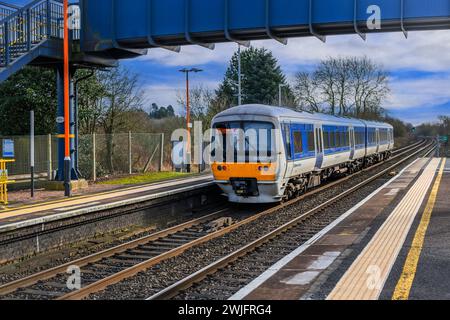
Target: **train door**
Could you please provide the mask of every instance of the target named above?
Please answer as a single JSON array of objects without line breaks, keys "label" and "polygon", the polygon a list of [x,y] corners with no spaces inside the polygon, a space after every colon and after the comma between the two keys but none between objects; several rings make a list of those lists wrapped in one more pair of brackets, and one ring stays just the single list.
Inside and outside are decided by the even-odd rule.
[{"label": "train door", "polygon": [[323,134],[322,130],[322,126],[320,126],[315,128],[315,133],[316,153],[316,162],[315,166],[317,170],[320,170],[323,164],[324,157],[323,142],[322,138]]},{"label": "train door", "polygon": [[350,156],[350,160],[353,160],[355,153],[355,139],[354,128],[350,128],[349,132],[350,134],[350,141],[349,139],[350,144],[350,148],[351,152]]},{"label": "train door", "polygon": [[285,156],[283,160],[282,154],[279,153],[279,159],[280,163],[286,162],[284,177],[288,177],[292,175],[293,165],[292,147],[291,134],[291,122],[287,122],[282,124],[282,129],[283,137],[282,139],[284,144]]}]

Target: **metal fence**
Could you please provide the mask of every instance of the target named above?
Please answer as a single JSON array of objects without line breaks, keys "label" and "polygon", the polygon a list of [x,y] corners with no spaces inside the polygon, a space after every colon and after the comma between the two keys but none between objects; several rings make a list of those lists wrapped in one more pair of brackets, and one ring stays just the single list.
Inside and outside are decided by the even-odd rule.
[{"label": "metal fence", "polygon": [[[170,143],[163,134],[137,133],[125,133],[109,135],[103,134],[81,135],[79,139],[79,154],[78,158],[79,168],[82,177],[91,180],[112,175],[115,175],[172,170],[171,157],[171,147]],[[57,136],[35,136],[35,173],[52,178],[57,167],[58,140]],[[8,166],[10,176],[28,175],[30,171],[30,136],[17,136],[7,137],[0,137],[0,151],[2,147],[1,139],[10,139],[14,141],[15,157],[16,161]]]}]

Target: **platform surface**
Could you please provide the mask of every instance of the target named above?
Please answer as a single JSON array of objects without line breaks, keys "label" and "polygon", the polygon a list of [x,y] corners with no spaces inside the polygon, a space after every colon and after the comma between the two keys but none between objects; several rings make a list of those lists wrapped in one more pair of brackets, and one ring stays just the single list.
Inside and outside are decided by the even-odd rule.
[{"label": "platform surface", "polygon": [[42,223],[98,211],[120,207],[121,206],[134,204],[201,188],[213,185],[213,178],[210,174],[201,176],[172,180],[110,191],[99,193],[74,197],[67,199],[38,203],[15,208],[0,210],[0,232],[7,231],[12,228],[24,227],[31,224]]},{"label": "platform surface", "polygon": [[270,268],[263,274],[233,296],[232,300],[249,300],[253,299],[272,300],[321,299],[338,300],[415,299],[450,299],[450,247],[450,160],[438,158],[431,159],[427,158],[417,160],[310,240]]}]

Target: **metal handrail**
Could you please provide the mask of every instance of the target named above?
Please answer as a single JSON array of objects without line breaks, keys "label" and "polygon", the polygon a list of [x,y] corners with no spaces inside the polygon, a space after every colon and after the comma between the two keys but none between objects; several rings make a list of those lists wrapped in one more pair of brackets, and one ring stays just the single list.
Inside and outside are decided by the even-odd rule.
[{"label": "metal handrail", "polygon": [[[3,18],[0,17],[0,67],[5,67],[21,56],[29,52],[43,41],[50,38],[63,39],[63,4],[62,0],[34,0],[26,6],[19,8],[7,17]],[[72,40],[78,40],[80,34],[79,30],[72,30]]]},{"label": "metal handrail", "polygon": [[4,23],[4,20],[9,19],[15,18],[16,17],[22,13],[27,12],[25,11],[34,7],[38,4],[46,2],[50,3],[61,4],[62,7],[63,1],[64,0],[35,0],[30,3],[22,7],[16,11],[11,15],[1,20],[0,19],[0,23]]}]

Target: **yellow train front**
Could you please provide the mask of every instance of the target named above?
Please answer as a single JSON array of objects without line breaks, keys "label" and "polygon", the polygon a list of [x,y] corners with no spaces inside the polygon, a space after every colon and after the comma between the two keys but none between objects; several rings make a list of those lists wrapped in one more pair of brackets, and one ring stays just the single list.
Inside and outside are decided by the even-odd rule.
[{"label": "yellow train front", "polygon": [[[241,203],[272,203],[282,201],[284,192],[283,183],[283,174],[286,168],[284,149],[279,147],[283,145],[282,138],[278,133],[280,128],[277,115],[270,113],[278,110],[265,108],[262,111],[259,105],[232,108],[221,113],[213,119],[213,128],[219,137],[214,138],[216,149],[212,153],[213,158],[212,169],[215,181],[227,196],[230,202]],[[221,146],[217,149],[217,142]]]},{"label": "yellow train front", "polygon": [[243,203],[270,203],[279,201],[283,198],[280,195],[277,170],[279,164],[273,163],[236,163],[216,162],[212,165],[212,169],[216,182],[228,197],[230,202]]}]

